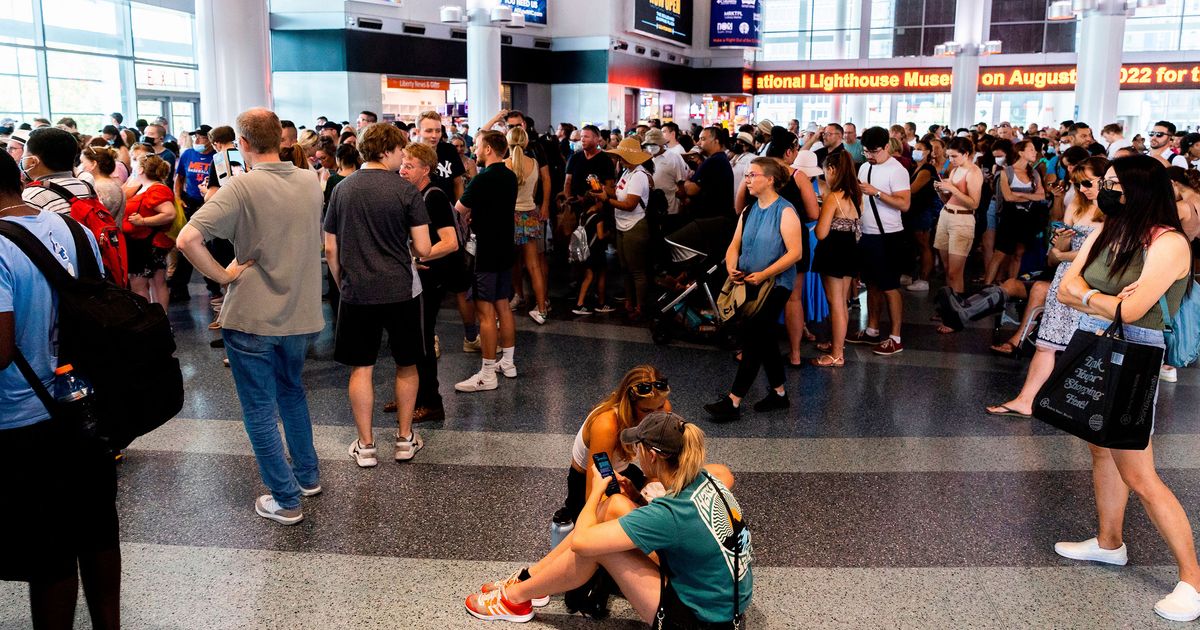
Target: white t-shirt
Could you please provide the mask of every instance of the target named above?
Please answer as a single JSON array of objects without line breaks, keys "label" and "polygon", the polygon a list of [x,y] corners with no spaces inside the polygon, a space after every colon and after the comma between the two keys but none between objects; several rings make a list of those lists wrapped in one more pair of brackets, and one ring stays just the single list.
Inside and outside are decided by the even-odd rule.
[{"label": "white t-shirt", "polygon": [[[859,172],[859,182],[870,183],[886,196],[901,191],[911,190],[908,172],[895,158],[889,158],[884,164],[873,165],[868,162],[861,165]],[[880,219],[883,223],[883,233],[893,233],[903,231],[902,212],[880,199],[874,200]],[[862,233],[867,234],[881,234],[871,207],[872,198],[864,193],[862,203]]]},{"label": "white t-shirt", "polygon": [[1132,145],[1131,141],[1125,138],[1121,138],[1111,143],[1107,148],[1107,155],[1110,160],[1114,159],[1116,154],[1120,149],[1133,146]]},{"label": "white t-shirt", "polygon": [[678,181],[688,179],[689,170],[681,155],[674,152],[666,151],[653,158],[655,170],[653,177],[655,188],[662,190],[667,198],[668,214],[678,214],[680,203],[676,196]]},{"label": "white t-shirt", "polygon": [[738,191],[744,182],[744,177],[750,163],[756,156],[751,152],[748,151],[732,157],[730,161],[733,173],[734,183],[734,194],[735,200]]},{"label": "white t-shirt", "polygon": [[666,152],[674,153],[683,156],[686,152],[682,144],[674,144],[676,145],[666,147]]},{"label": "white t-shirt", "polygon": [[1171,166],[1178,166],[1185,169],[1189,166],[1187,158],[1181,155],[1173,153],[1171,149],[1165,146],[1157,153],[1151,149],[1150,155],[1157,155],[1168,161]]},{"label": "white t-shirt", "polygon": [[628,211],[618,209],[614,210],[616,227],[618,231],[624,232],[631,229],[646,216],[646,206],[649,201],[651,175],[640,165],[631,171],[627,170],[622,175],[616,186],[616,196],[618,201],[625,201],[631,196],[641,197],[642,202],[634,206],[632,210]]}]

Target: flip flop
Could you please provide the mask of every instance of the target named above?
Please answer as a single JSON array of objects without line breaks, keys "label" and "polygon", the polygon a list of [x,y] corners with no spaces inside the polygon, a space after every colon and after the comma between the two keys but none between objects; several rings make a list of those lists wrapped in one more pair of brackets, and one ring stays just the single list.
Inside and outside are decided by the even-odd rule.
[{"label": "flip flop", "polygon": [[985,408],[985,411],[990,415],[1004,417],[1013,417],[1017,418],[1028,419],[1033,416],[1030,414],[1024,414],[1014,410],[1005,405],[994,405],[994,407],[1005,410],[1001,412],[996,412],[992,411],[991,407]]},{"label": "flip flop", "polygon": [[[1011,358],[1016,355],[1016,347],[1010,342],[1004,342],[1004,343],[989,347],[990,352],[996,355],[1004,357]],[[1009,348],[1008,352],[1001,350],[1003,348]]]}]

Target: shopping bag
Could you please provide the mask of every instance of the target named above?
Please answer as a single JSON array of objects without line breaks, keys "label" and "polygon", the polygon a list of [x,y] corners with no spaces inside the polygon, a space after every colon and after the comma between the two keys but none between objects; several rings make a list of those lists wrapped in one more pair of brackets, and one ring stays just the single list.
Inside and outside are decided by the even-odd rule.
[{"label": "shopping bag", "polygon": [[1129,450],[1141,450],[1147,447],[1153,429],[1154,407],[1164,350],[1158,347],[1126,341],[1123,330],[1119,306],[1114,322],[1102,335],[1077,329],[1064,353],[1059,357],[1052,375],[1038,392],[1033,409],[1033,417],[1100,447]]}]

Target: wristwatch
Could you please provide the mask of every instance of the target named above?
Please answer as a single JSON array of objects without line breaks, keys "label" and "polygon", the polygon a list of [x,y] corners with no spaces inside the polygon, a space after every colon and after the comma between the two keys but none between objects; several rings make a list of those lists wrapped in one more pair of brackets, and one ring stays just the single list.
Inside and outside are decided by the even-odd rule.
[{"label": "wristwatch", "polygon": [[881,196],[882,196],[881,192],[879,192],[877,191],[873,196],[873,198],[877,200],[881,200]]}]

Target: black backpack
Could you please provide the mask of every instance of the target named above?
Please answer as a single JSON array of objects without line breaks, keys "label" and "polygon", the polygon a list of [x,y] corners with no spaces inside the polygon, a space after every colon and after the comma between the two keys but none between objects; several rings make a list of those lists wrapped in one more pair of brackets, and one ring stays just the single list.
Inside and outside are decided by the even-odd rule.
[{"label": "black backpack", "polygon": [[[120,449],[174,417],[182,408],[184,396],[180,364],[173,355],[176,346],[167,316],[161,307],[132,292],[103,279],[84,228],[68,217],[63,218],[73,236],[79,268],[79,279],[72,277],[37,237],[16,223],[0,220],[0,234],[12,241],[39,269],[58,296],[59,365],[72,364],[74,371],[92,382],[92,406],[97,421],[96,434],[109,448]],[[15,363],[54,419],[73,420],[47,390],[19,351]]]}]

